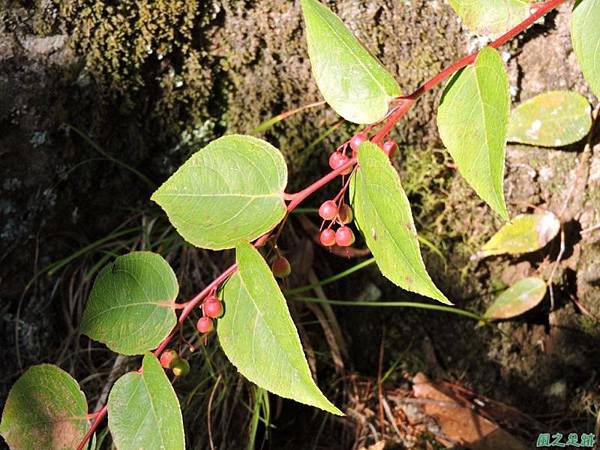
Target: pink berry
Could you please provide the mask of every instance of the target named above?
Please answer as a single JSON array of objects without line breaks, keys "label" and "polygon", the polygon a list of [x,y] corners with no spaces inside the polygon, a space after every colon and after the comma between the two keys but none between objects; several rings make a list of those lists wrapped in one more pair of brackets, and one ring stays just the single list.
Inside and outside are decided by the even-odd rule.
[{"label": "pink berry", "polygon": [[291,274],[291,266],[289,262],[286,258],[282,256],[277,256],[273,261],[271,267],[273,273],[275,277],[281,278],[285,278]]},{"label": "pink berry", "polygon": [[322,245],[329,247],[334,245],[336,241],[336,234],[332,229],[328,228],[324,230],[323,230],[320,235],[320,241]]},{"label": "pink berry", "polygon": [[205,334],[210,333],[213,329],[214,328],[212,319],[208,317],[201,317],[198,321],[196,327],[199,332]]},{"label": "pink berry", "polygon": [[342,153],[337,151],[333,153],[332,153],[329,158],[329,165],[334,171],[343,165],[348,161],[348,157]]},{"label": "pink berry", "polygon": [[[329,164],[332,169],[335,170],[346,164],[349,160],[349,157],[342,153],[338,152],[334,152],[329,159]],[[340,175],[346,175],[352,172],[353,169],[352,166],[348,166]]]},{"label": "pink berry", "polygon": [[338,212],[338,208],[336,202],[331,200],[325,202],[321,205],[319,209],[319,216],[325,220],[333,220],[337,216]]},{"label": "pink berry", "polygon": [[342,224],[347,224],[353,221],[353,213],[352,209],[349,205],[345,204],[342,204],[339,209],[338,215],[340,220]]},{"label": "pink berry", "polygon": [[350,146],[352,150],[357,151],[360,145],[366,141],[367,140],[367,136],[363,133],[359,133],[352,137],[350,141]]},{"label": "pink berry", "polygon": [[335,236],[335,241],[338,246],[345,247],[349,246],[353,244],[355,240],[354,234],[350,228],[346,226],[342,226],[336,231]]},{"label": "pink berry", "polygon": [[387,156],[391,158],[397,148],[397,144],[394,141],[388,140],[383,144],[383,149]]},{"label": "pink berry", "polygon": [[217,318],[221,316],[222,310],[222,305],[220,301],[215,297],[214,298],[210,298],[205,301],[203,305],[204,314],[211,318]]},{"label": "pink berry", "polygon": [[178,355],[176,351],[172,349],[170,349],[163,352],[160,357],[160,363],[162,367],[167,368],[171,368],[174,361],[178,359]]}]

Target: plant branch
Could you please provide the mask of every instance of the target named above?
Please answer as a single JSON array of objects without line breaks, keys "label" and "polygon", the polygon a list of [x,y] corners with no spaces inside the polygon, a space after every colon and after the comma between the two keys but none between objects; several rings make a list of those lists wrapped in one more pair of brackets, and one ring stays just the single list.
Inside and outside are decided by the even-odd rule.
[{"label": "plant branch", "polygon": [[[468,65],[474,62],[479,52],[475,52],[450,66],[433,77],[422,85],[408,97],[401,97],[398,104],[392,109],[383,123],[382,127],[370,141],[381,144],[385,137],[414,104],[418,98],[449,76]],[[154,352],[155,356],[159,357],[188,317],[210,292],[218,287],[237,271],[237,264],[233,264],[194,297],[185,303],[177,324],[170,334],[165,338]],[[287,212],[290,213],[311,195],[338,177],[343,171],[357,163],[357,158],[353,157],[345,164],[339,168],[332,171],[306,188],[294,194],[285,194],[284,199],[290,202],[287,207]],[[504,44],[519,34],[540,18],[567,0],[551,0],[536,6],[531,15],[512,29],[491,43],[490,46],[496,48]],[[379,306],[392,306],[419,307],[451,312],[475,319],[481,319],[478,315],[454,308],[425,304],[417,304],[410,302],[395,302],[388,304],[379,303]],[[106,415],[107,409],[106,404],[97,414],[96,419],[76,450],[82,450]],[[263,245],[271,235],[270,231],[255,241],[254,246],[259,247]],[[352,306],[368,306],[353,301]],[[303,301],[312,301],[304,297]],[[372,125],[366,128],[370,130]]]},{"label": "plant branch", "polygon": [[[407,112],[411,108],[418,98],[448,77],[458,71],[475,61],[479,53],[479,50],[467,56],[446,68],[423,84],[408,96],[399,98],[400,103],[394,108],[390,112],[385,120],[383,127],[379,130],[372,140],[374,143],[381,144],[384,138]],[[489,46],[495,48],[500,47],[522,32],[542,17],[567,0],[549,0],[547,2],[535,5],[530,16],[510,30],[492,42]]]},{"label": "plant branch", "polygon": [[91,438],[100,424],[103,420],[107,413],[107,404],[105,404],[100,410],[95,413],[95,419],[93,423],[88,431],[82,440],[78,445],[77,450],[84,450],[87,443]]}]

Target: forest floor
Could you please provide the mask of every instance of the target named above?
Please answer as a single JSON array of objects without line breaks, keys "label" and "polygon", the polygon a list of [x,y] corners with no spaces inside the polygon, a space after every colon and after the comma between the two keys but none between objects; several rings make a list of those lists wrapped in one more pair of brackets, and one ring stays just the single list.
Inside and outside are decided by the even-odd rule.
[{"label": "forest floor", "polygon": [[[175,267],[184,295],[192,295],[232,260],[231,253],[215,254],[194,249],[181,242],[149,199],[150,192],[193,152],[223,133],[249,133],[260,123],[278,113],[319,100],[306,55],[298,7],[294,2],[215,0],[113,3],[93,0],[66,2],[0,0],[0,343],[5,359],[0,374],[0,406],[17,376],[30,365],[46,361],[59,364],[79,379],[92,408],[106,399],[107,387],[118,375],[134,367],[137,361],[116,356],[78,334],[77,325],[97,269],[112,256],[134,249],[156,247]],[[209,448],[206,427],[211,426],[217,448],[242,448],[249,440],[246,431],[256,411],[270,421],[254,438],[259,448],[430,448],[453,442],[447,423],[453,415],[463,436],[472,431],[474,417],[502,438],[519,440],[513,448],[533,448],[538,433],[595,433],[600,405],[600,231],[594,227],[600,223],[600,137],[596,134],[584,158],[585,141],[557,150],[512,145],[508,147],[505,191],[511,216],[524,212],[552,211],[562,220],[564,233],[538,252],[520,257],[471,258],[502,224],[474,194],[456,172],[436,133],[435,112],[440,90],[425,96],[395,131],[401,150],[395,161],[412,204],[417,228],[440,254],[424,248],[426,263],[435,282],[459,308],[482,314],[500,290],[526,275],[552,276],[553,305],[548,297],[538,307],[512,320],[481,326],[472,319],[430,310],[336,306],[290,302],[311,365],[323,390],[348,414],[339,420],[272,396],[268,414],[259,391],[242,380],[221,353],[215,339],[191,352],[192,376],[179,383],[190,448]],[[335,2],[338,13],[397,76],[406,92],[483,42],[463,29],[446,3],[415,0],[405,2],[344,0]],[[508,67],[514,105],[548,90],[573,90],[593,99],[581,76],[570,45],[568,3],[501,50]],[[280,147],[290,166],[291,192],[324,174],[328,154],[356,130],[326,108],[317,108],[275,125],[261,135]],[[285,287],[299,287],[347,270],[366,258],[337,258],[311,242],[311,224],[319,225],[312,213],[292,216],[281,243],[296,271]],[[389,284],[372,264],[349,277],[307,294],[324,300],[425,300]],[[216,393],[210,425],[207,412],[211,393]],[[461,408],[473,411],[469,419],[456,419]],[[480,449],[501,448],[479,442]]]}]

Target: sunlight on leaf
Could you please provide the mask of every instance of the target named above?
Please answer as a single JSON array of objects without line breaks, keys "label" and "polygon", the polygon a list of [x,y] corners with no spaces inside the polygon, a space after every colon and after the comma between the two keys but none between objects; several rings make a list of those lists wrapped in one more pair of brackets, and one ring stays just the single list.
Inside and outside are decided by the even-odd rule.
[{"label": "sunlight on leaf", "polygon": [[551,212],[547,212],[540,214],[523,214],[516,217],[509,223],[506,224],[490,239],[474,257],[474,259],[495,255],[506,254],[519,254],[532,252],[540,249],[547,245],[558,233],[560,229],[560,220]]},{"label": "sunlight on leaf", "polygon": [[367,142],[360,146],[358,153],[359,168],[352,179],[350,199],[355,213],[357,225],[362,232],[382,274],[391,281],[404,289],[430,297],[445,303],[450,303],[444,295],[434,284],[426,270],[421,254],[416,231],[409,202],[403,189],[398,174],[383,151],[374,144]]},{"label": "sunlight on leaf", "polygon": [[592,126],[591,107],[588,101],[578,93],[567,91],[551,91],[536,96],[524,102],[512,111],[508,131],[508,141],[533,145],[552,147],[558,147],[568,145],[577,142],[585,137],[589,132]]},{"label": "sunlight on leaf", "polygon": [[178,399],[172,386],[158,360],[152,354],[145,354],[141,373],[133,372],[123,375],[114,385],[110,393],[108,401],[108,425],[116,447],[120,450],[156,449],[167,450],[181,450],[185,448],[184,432],[182,415]]},{"label": "sunlight on leaf", "polygon": [[17,381],[11,389],[5,403],[0,426],[0,433],[12,450],[71,450],[77,447],[89,428],[87,417],[87,401],[77,382],[66,372],[54,365],[42,364],[28,369]]},{"label": "sunlight on leaf", "polygon": [[138,355],[157,347],[176,324],[176,316],[173,306],[179,289],[176,277],[170,266],[160,255],[150,252],[134,252],[119,257],[101,271],[95,281],[83,314],[81,331],[91,338],[105,344],[113,351],[128,355]]},{"label": "sunlight on leaf", "polygon": [[252,241],[271,229],[282,220],[286,212],[286,206],[283,197],[287,181],[287,167],[280,152],[266,141],[249,136],[229,135],[215,140],[192,156],[152,195],[152,199],[164,209],[170,221],[185,240],[198,247],[216,250],[232,248],[241,241]]},{"label": "sunlight on leaf", "polygon": [[530,3],[526,0],[449,0],[452,7],[468,29],[478,34],[490,36],[495,36],[504,33],[528,17],[530,13]]},{"label": "sunlight on leaf", "polygon": [[317,407],[337,415],[343,414],[329,402],[314,382],[302,348],[300,340],[283,295],[270,269],[258,251],[251,244],[243,243],[236,248],[236,258],[239,270],[226,283],[221,293],[225,308],[224,316],[218,321],[217,330],[220,343],[227,357],[246,378],[257,385],[279,396]]},{"label": "sunlight on leaf", "polygon": [[455,162],[461,174],[483,200],[504,219],[509,220],[504,198],[503,186],[506,139],[510,105],[508,77],[501,57],[497,51],[490,47],[485,47],[480,53],[474,65],[468,66],[454,76],[448,83],[438,110],[437,122],[441,138]]},{"label": "sunlight on leaf", "polygon": [[361,124],[371,124],[383,119],[388,112],[390,101],[401,94],[400,87],[393,77],[385,68],[354,36],[339,18],[325,6],[316,0],[302,0],[301,4],[306,26],[306,36],[313,75],[321,93],[327,102],[340,116],[349,121]]},{"label": "sunlight on leaf", "polygon": [[574,51],[584,76],[597,98],[600,98],[600,0],[578,0],[575,4],[571,18],[571,37]]},{"label": "sunlight on leaf", "polygon": [[508,319],[522,314],[530,310],[539,304],[543,299],[546,293],[547,286],[544,280],[536,277],[531,277],[522,279],[498,296],[484,314],[484,318],[492,320]]}]

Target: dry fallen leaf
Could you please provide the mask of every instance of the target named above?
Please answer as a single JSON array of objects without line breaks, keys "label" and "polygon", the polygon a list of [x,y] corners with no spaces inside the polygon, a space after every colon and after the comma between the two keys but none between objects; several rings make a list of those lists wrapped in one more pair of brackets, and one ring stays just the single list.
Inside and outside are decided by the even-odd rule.
[{"label": "dry fallen leaf", "polygon": [[428,415],[435,418],[447,440],[439,440],[445,445],[449,446],[459,444],[469,449],[476,450],[527,450],[526,446],[520,441],[504,430],[497,424],[477,413],[476,409],[462,404],[443,392],[436,386],[423,374],[419,373],[413,379],[413,391],[416,398],[427,400],[423,405],[424,412]]}]

